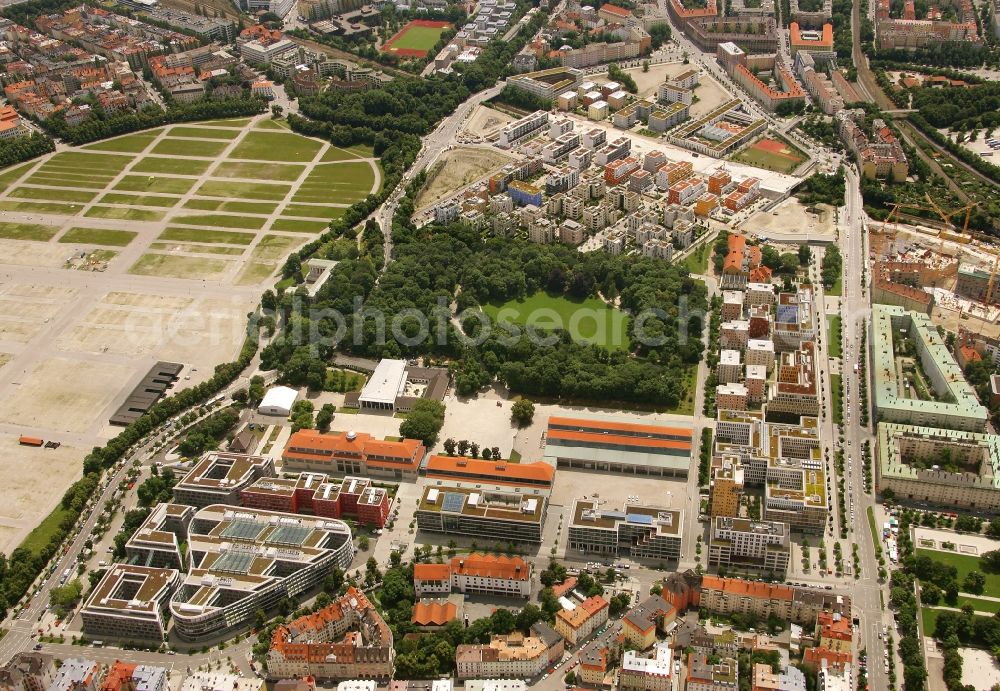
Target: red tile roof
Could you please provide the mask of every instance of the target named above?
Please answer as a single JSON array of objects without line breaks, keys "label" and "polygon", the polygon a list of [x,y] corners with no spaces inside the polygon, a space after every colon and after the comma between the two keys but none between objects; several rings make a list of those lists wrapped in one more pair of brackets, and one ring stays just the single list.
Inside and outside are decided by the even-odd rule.
[{"label": "red tile roof", "polygon": [[623,18],[627,18],[631,15],[631,11],[627,9],[608,3],[604,3],[599,10],[601,12],[606,12]]},{"label": "red tile roof", "polygon": [[420,580],[420,581],[429,580],[442,581],[450,579],[450,568],[448,564],[437,564],[419,563],[414,565],[414,570],[413,577],[415,581]]},{"label": "red tile roof", "polygon": [[411,622],[419,626],[442,626],[455,619],[457,614],[457,609],[456,604],[449,602],[418,603],[414,605]]},{"label": "red tile roof", "polygon": [[450,568],[453,573],[470,576],[527,581],[530,577],[530,565],[518,557],[509,557],[501,555],[473,553],[467,556],[461,557],[457,556],[452,558]]},{"label": "red tile roof", "polygon": [[428,477],[445,477],[452,478],[464,476],[474,476],[501,484],[519,485],[526,481],[530,481],[534,484],[542,483],[552,485],[556,468],[542,461],[530,463],[513,463],[505,461],[492,461],[442,455],[433,455],[428,460],[426,471]]},{"label": "red tile roof", "polygon": [[707,574],[703,576],[702,590],[720,590],[730,595],[751,597],[763,599],[793,600],[793,591],[790,587],[777,584],[770,584],[761,582],[719,577]]}]

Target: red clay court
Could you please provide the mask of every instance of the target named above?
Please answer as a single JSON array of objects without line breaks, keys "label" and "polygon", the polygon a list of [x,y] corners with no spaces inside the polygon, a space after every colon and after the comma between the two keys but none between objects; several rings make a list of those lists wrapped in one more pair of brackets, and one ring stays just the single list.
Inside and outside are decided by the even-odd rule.
[{"label": "red clay court", "polygon": [[413,20],[408,23],[382,46],[381,50],[386,53],[394,54],[402,58],[422,58],[427,56],[428,52],[434,48],[446,28],[450,28],[451,24],[445,21],[423,20]]}]

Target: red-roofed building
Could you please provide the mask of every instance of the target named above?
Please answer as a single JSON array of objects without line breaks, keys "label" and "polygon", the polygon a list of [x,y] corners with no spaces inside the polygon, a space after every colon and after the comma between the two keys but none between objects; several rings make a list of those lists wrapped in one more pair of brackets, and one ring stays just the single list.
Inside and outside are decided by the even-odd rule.
[{"label": "red-roofed building", "polygon": [[452,557],[449,564],[415,564],[414,569],[414,587],[418,597],[427,594],[446,594],[452,591],[521,597],[529,597],[530,591],[531,565],[518,557],[481,553],[473,553],[468,555]]},{"label": "red-roofed building", "polygon": [[370,479],[350,476],[330,481],[324,473],[302,473],[298,477],[286,478],[262,477],[240,492],[240,504],[247,507],[292,513],[306,513],[327,518],[356,517],[360,524],[384,527],[389,515],[390,500],[386,489],[372,486]]},{"label": "red-roofed building", "polygon": [[761,264],[762,254],[760,247],[747,245],[745,236],[741,234],[730,234],[728,238],[728,251],[723,264],[722,290],[744,290],[748,282],[765,283],[771,282],[771,270]]},{"label": "red-roofed building", "polygon": [[445,601],[435,601],[433,602],[419,602],[414,605],[411,623],[424,628],[433,628],[442,627],[452,620],[456,619],[457,613],[457,607],[454,603]]},{"label": "red-roofed building", "polygon": [[828,668],[836,670],[842,670],[844,665],[851,664],[852,660],[852,656],[850,652],[839,652],[819,647],[812,647],[805,650],[803,658],[803,662],[812,665],[817,669],[821,668],[823,660],[825,660]]},{"label": "red-roofed building", "polygon": [[100,691],[132,691],[135,687],[131,685],[132,677],[136,665],[116,660],[109,669],[100,687]]},{"label": "red-roofed building", "polygon": [[846,617],[842,617],[839,613],[821,612],[817,619],[817,634],[819,641],[819,647],[839,653],[850,653],[852,644],[852,628],[850,620]]},{"label": "red-roofed building", "polygon": [[625,23],[632,14],[630,10],[608,3],[604,3],[598,11],[598,16],[606,21],[611,22]]},{"label": "red-roofed building", "polygon": [[441,481],[452,486],[488,490],[492,489],[505,490],[515,487],[523,494],[550,494],[553,484],[555,469],[552,465],[541,461],[530,463],[513,463],[503,460],[483,460],[458,456],[432,455],[428,460],[424,471],[428,478]]},{"label": "red-roofed building", "polygon": [[344,432],[332,434],[326,434],[313,430],[301,430],[291,435],[282,454],[285,470],[318,471],[336,475],[360,475],[398,480],[415,480],[420,462],[426,453],[426,448],[419,440],[385,441],[377,440],[367,433]]},{"label": "red-roofed building", "polygon": [[552,586],[553,594],[556,598],[561,597],[572,590],[576,586],[578,579],[574,576],[570,576],[561,583]]},{"label": "red-roofed building", "polygon": [[556,613],[555,629],[566,641],[567,645],[576,645],[584,640],[599,627],[608,621],[608,602],[600,596],[593,596],[585,600],[572,609],[563,609]]}]

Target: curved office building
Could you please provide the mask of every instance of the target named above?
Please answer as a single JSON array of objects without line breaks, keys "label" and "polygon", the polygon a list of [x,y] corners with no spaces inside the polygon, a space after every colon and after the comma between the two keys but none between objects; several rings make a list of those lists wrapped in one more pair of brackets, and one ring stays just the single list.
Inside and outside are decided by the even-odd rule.
[{"label": "curved office building", "polygon": [[285,596],[293,598],[315,586],[335,567],[344,568],[349,566],[354,554],[351,531],[347,524],[339,520],[212,504],[197,511],[190,522],[186,537],[188,552],[180,557],[186,561],[187,573],[170,601],[170,609],[176,633],[183,639],[192,641],[215,636],[250,622],[258,609],[273,609]]}]

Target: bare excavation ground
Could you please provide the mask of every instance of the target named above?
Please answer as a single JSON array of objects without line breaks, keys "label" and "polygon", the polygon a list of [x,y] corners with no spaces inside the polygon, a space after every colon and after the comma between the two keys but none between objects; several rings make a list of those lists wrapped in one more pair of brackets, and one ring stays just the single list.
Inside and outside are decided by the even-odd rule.
[{"label": "bare excavation ground", "polygon": [[485,148],[459,147],[446,152],[433,164],[424,188],[417,197],[415,205],[418,210],[432,205],[459,189],[483,177],[514,159],[495,150]]}]

